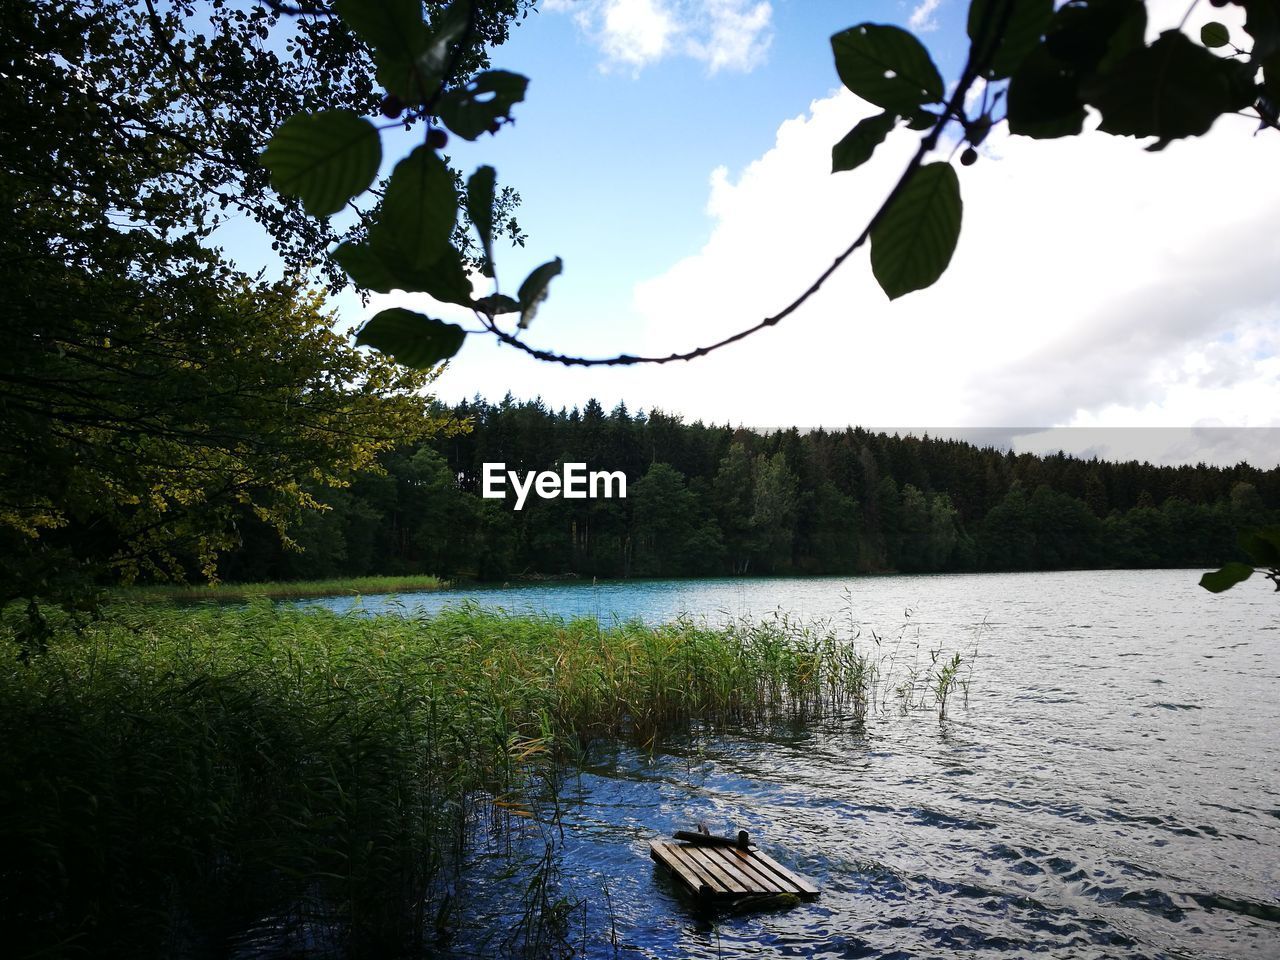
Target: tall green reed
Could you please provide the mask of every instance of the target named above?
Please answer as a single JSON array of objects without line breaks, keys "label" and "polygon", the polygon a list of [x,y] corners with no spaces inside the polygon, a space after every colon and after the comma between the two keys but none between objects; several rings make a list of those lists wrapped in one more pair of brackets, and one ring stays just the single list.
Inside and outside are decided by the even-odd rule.
[{"label": "tall green reed", "polygon": [[[426,955],[448,925],[449,895],[478,829],[499,837],[556,798],[560,773],[595,737],[621,738],[648,745],[695,724],[749,723],[832,714],[865,716],[873,668],[832,633],[783,620],[710,628],[686,619],[661,627],[497,615],[469,607],[428,618],[345,616],[258,603],[242,609],[118,607],[107,620],[55,635],[44,654],[20,664],[14,637],[5,637],[0,680],[0,934],[19,956],[203,956],[223,953],[254,929],[285,930],[300,949],[333,949],[352,957]],[[542,943],[545,929],[526,927],[526,942]],[[536,872],[526,887],[548,898]]]}]

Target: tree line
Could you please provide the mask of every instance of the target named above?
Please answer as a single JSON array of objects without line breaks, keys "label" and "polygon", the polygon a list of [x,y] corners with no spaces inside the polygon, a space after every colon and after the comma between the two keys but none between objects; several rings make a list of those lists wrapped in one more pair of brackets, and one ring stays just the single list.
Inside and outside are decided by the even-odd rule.
[{"label": "tree line", "polygon": [[[361,473],[348,487],[314,491],[328,509],[305,514],[285,545],[270,526],[242,518],[240,546],[224,557],[220,569],[225,580],[252,580],[419,573],[490,580],[567,575],[601,578],[1213,566],[1238,557],[1237,530],[1275,522],[1280,514],[1280,469],[1262,470],[1249,465],[1173,467],[1012,452],[952,439],[878,433],[862,429],[764,432],[693,422],[663,411],[631,414],[623,403],[607,413],[595,399],[567,411],[509,397],[497,404],[478,399],[432,412],[457,427],[383,455],[377,471]],[[511,471],[559,470],[565,462],[585,462],[590,469],[622,470],[628,478],[627,499],[530,499],[518,513],[513,502],[480,497],[485,462],[504,462]]]}]

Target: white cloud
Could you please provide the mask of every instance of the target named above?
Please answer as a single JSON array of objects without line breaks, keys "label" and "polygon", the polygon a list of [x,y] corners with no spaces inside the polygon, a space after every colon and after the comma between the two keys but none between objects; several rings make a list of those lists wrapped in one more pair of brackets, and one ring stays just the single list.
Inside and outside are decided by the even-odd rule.
[{"label": "white cloud", "polygon": [[605,56],[611,61],[637,67],[660,59],[668,53],[677,27],[674,17],[658,0],[611,0],[603,5],[600,42]]},{"label": "white cloud", "polygon": [[[1151,451],[1118,447],[1115,432],[1080,447],[1055,434],[1044,444],[1171,460],[1231,460],[1277,461],[1276,431],[1213,432],[1225,426],[1280,427],[1280,292],[1273,283],[1280,258],[1280,195],[1274,190],[1280,136],[1258,135],[1246,118],[1223,117],[1210,135],[1146,154],[1138,141],[1093,134],[1056,141],[1033,141],[993,132],[978,163],[959,171],[966,210],[960,245],[948,272],[936,286],[889,303],[876,286],[864,250],[853,255],[806,305],[775,328],[696,361],[659,367],[562,371],[474,338],[443,385],[446,391],[546,396],[553,404],[625,400],[631,409],[660,407],[693,418],[755,426],[838,426],[997,427],[1022,450],[1033,427],[1073,426],[1083,435],[1101,428],[1141,427]],[[896,131],[869,164],[852,173],[830,174],[830,147],[872,108],[843,91],[778,126],[774,147],[742,170],[708,170],[709,237],[699,251],[635,286],[631,307],[582,351],[669,354],[713,341],[781,309],[807,287],[863,227],[915,149],[919,134]],[[558,338],[544,324],[539,342],[555,346]],[[1258,450],[1236,455],[1243,435]],[[1176,24],[1182,6],[1163,4]]]},{"label": "white cloud", "polygon": [[603,69],[629,68],[635,71],[670,56],[681,55],[703,62],[711,74],[724,70],[750,72],[763,62],[771,41],[772,6],[763,0],[547,0],[543,10],[572,14],[576,24],[601,48]]},{"label": "white cloud", "polygon": [[[1274,287],[1280,198],[1270,186],[1280,153],[1277,137],[1251,137],[1250,121],[1226,116],[1210,136],[1149,154],[1136,141],[1092,134],[1060,141],[1034,141],[993,133],[979,163],[961,171],[966,217],[959,248],[947,274],[933,287],[889,304],[874,283],[864,251],[852,256],[818,295],[776,328],[698,362],[697,376],[670,367],[659,373],[663,406],[703,417],[752,424],[911,424],[928,426],[1280,425],[1280,293]],[[722,167],[711,174],[708,209],[716,224],[704,249],[636,287],[635,308],[646,321],[650,349],[661,352],[712,341],[780,309],[806,288],[861,229],[911,154],[917,134],[896,132],[869,165],[853,173],[829,174],[830,145],[870,110],[849,93],[815,102],[809,114],[780,125],[775,147],[734,178]]]},{"label": "white cloud", "polygon": [[941,4],[943,0],[923,0],[913,9],[908,22],[910,27],[917,32],[929,32],[937,29],[938,25],[933,15]]},{"label": "white cloud", "polygon": [[725,69],[748,73],[764,62],[771,38],[769,30],[773,10],[768,2],[749,3],[744,0],[706,0],[704,15],[703,39],[691,38],[686,46],[688,54],[705,62],[711,74]]}]

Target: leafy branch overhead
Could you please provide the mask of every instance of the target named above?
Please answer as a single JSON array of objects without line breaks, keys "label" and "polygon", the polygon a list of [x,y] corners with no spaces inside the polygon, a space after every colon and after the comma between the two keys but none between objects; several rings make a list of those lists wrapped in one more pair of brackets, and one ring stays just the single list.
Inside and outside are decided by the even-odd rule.
[{"label": "leafy branch overhead", "polygon": [[[422,143],[397,162],[386,185],[380,209],[361,241],[346,241],[333,252],[334,258],[360,288],[383,293],[398,289],[475,309],[482,316],[519,311],[521,328],[528,325],[561,263],[558,259],[533,271],[514,302],[498,294],[475,300],[463,253],[453,241],[460,201],[453,174],[437,152],[448,142],[444,128],[469,141],[497,132],[526,93],[528,78],[505,70],[486,70],[460,85],[448,86],[453,56],[467,46],[477,13],[472,0],[454,0],[429,28],[419,0],[335,0],[334,11],[372,52],[378,78],[387,90],[382,114],[397,120],[403,112],[429,120]],[[262,158],[276,190],[299,197],[310,214],[323,217],[335,214],[371,187],[382,158],[380,130],[373,122],[341,109],[294,115],[277,130]],[[466,337],[461,327],[403,309],[381,311],[358,333],[357,342],[393,356],[405,365],[423,370],[454,356]],[[496,277],[493,261],[497,175],[492,167],[482,166],[470,177],[465,194],[466,212],[478,235],[487,277]]]},{"label": "leafy branch overhead", "polygon": [[[501,69],[482,71],[464,83],[450,85],[451,61],[467,44],[476,21],[476,0],[454,0],[428,25],[420,0],[334,0],[334,12],[371,49],[379,81],[387,91],[383,114],[398,118],[403,110],[428,121],[423,143],[395,165],[379,214],[362,242],[344,242],[333,255],[359,287],[380,292],[401,289],[473,309],[485,332],[539,359],[578,366],[664,363],[703,356],[780,322],[803,305],[853,252],[869,242],[872,274],[890,300],[930,286],[946,271],[960,238],[963,206],[954,155],[970,166],[993,128],[1006,123],[1009,133],[1041,140],[1080,135],[1091,112],[1101,133],[1147,139],[1146,150],[1159,151],[1175,140],[1204,135],[1223,114],[1251,114],[1262,128],[1280,129],[1280,9],[1274,0],[1212,0],[1215,6],[1235,5],[1244,11],[1243,36],[1211,21],[1193,38],[1179,29],[1167,29],[1147,44],[1147,6],[1137,0],[971,0],[967,22],[969,52],[961,76],[949,87],[923,43],[905,28],[862,22],[830,38],[835,70],[845,87],[880,111],[860,122],[832,148],[832,172],[851,171],[867,163],[896,127],[922,132],[917,151],[874,216],[843,253],[783,310],[715,343],[667,355],[588,358],[533,348],[521,338],[562,267],[559,257],[535,269],[512,297],[499,289],[493,253],[496,172],[482,165],[461,189],[437,153],[448,139],[442,127],[469,141],[498,132],[527,91],[527,78]],[[341,109],[294,116],[281,126],[262,158],[278,191],[297,196],[315,217],[331,216],[370,187],[381,160],[380,130],[371,122]],[[358,340],[413,366],[433,365],[455,354],[467,337],[461,327],[404,310],[380,312],[361,332]],[[477,299],[454,233],[460,194],[483,251],[482,272],[494,288]],[[499,325],[504,315],[518,316],[513,327]]]},{"label": "leafy branch overhead", "polygon": [[[1055,11],[1053,0],[973,0],[967,26],[972,48],[961,88],[967,93],[976,80],[984,81],[980,106],[971,113],[959,97],[944,105],[942,79],[922,44],[907,31],[889,25],[861,24],[832,37],[837,72],[848,89],[885,112],[863,120],[833,147],[833,173],[853,169],[868,161],[898,123],[918,129],[927,116],[935,133],[952,123],[959,127],[965,166],[977,161],[977,149],[995,124],[1006,120],[1011,133],[1039,139],[1081,134],[1089,107],[1100,113],[1099,131],[1113,135],[1156,138],[1148,150],[1160,150],[1172,140],[1205,134],[1219,116],[1253,107],[1263,125],[1275,126],[1275,102],[1266,95],[1280,72],[1277,56],[1223,56],[1211,51],[1229,44],[1229,31],[1219,22],[1206,25],[1199,45],[1177,30],[1164,31],[1150,46],[1143,43],[1147,19],[1143,0],[1070,0]],[[916,164],[908,185],[876,214],[871,233],[871,266],[878,283],[891,299],[932,284],[945,272],[959,238],[961,209],[958,178],[948,163]],[[1254,49],[1266,53],[1280,44],[1280,22],[1272,0],[1235,0],[1248,11]]]},{"label": "leafy branch overhead", "polygon": [[1264,576],[1273,582],[1276,590],[1280,592],[1280,527],[1272,526],[1245,530],[1239,536],[1240,546],[1251,562],[1247,564],[1242,562],[1231,562],[1218,570],[1204,574],[1200,581],[1202,587],[1214,593],[1221,593],[1246,580],[1258,569],[1265,570]]}]

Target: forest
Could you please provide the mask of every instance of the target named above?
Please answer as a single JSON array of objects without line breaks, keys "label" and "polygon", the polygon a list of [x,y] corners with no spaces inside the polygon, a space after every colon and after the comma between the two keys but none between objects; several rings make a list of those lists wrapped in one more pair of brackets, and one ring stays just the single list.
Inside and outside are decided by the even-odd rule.
[{"label": "forest", "polygon": [[[223,558],[218,572],[228,582],[419,573],[488,580],[569,576],[604,578],[1215,566],[1239,556],[1238,530],[1275,522],[1280,511],[1280,468],[1162,465],[1015,453],[949,439],[879,433],[861,429],[763,432],[694,422],[657,410],[632,414],[623,403],[608,412],[594,399],[573,410],[549,410],[541,401],[507,398],[494,404],[478,398],[454,407],[435,406],[432,418],[453,425],[422,441],[389,452],[346,487],[312,492],[328,509],[307,512],[285,546],[271,527],[246,515],[238,522],[242,543]],[[543,471],[571,461],[627,474],[627,499],[530,499],[519,512],[513,502],[481,498],[481,474],[485,462],[505,462],[509,470]]]}]

